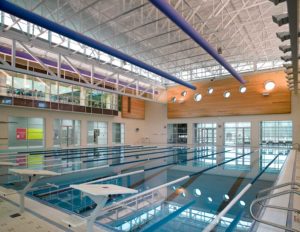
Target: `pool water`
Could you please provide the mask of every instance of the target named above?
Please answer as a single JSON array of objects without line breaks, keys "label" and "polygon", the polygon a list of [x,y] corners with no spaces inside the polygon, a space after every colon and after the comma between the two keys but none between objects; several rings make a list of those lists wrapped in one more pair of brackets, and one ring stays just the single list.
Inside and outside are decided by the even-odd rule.
[{"label": "pool water", "polygon": [[[104,225],[110,230],[125,231],[200,231],[212,221],[213,217],[217,214],[259,173],[265,168],[274,157],[278,155],[274,162],[270,165],[244,196],[228,212],[215,229],[217,231],[249,231],[253,223],[249,213],[249,206],[258,191],[273,185],[286,158],[289,150],[282,148],[263,148],[257,151],[247,147],[240,148],[232,147],[225,147],[221,148],[197,146],[198,147],[140,147],[102,148],[91,150],[60,152],[45,152],[44,154],[36,153],[43,156],[43,163],[38,163],[35,167],[49,170],[60,171],[65,175],[41,181],[27,195],[41,202],[59,209],[85,217],[90,214],[96,205],[89,197],[83,196],[80,191],[70,188],[69,185],[89,182],[96,183],[109,183],[136,189],[140,192],[134,195],[111,195],[103,211],[104,215],[98,218],[97,223]],[[69,174],[70,168],[54,167],[48,164],[54,161],[58,164],[62,162],[72,162],[71,169],[75,173]],[[25,184],[24,180],[14,180],[3,184],[7,187],[20,188],[21,183]],[[103,178],[119,174],[127,172],[127,176],[103,180]],[[92,173],[88,170],[99,167],[109,165]],[[189,178],[181,181],[175,181],[185,176],[190,176]],[[135,199],[135,195],[144,197]],[[136,170],[143,170],[135,175]],[[166,185],[166,183],[175,182],[174,184]],[[75,161],[80,162],[76,167]]]}]

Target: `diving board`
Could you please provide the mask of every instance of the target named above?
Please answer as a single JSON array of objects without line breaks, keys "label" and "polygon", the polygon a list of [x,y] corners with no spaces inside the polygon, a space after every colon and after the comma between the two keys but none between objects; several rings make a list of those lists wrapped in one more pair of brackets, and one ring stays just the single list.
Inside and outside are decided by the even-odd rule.
[{"label": "diving board", "polygon": [[56,176],[61,174],[54,172],[46,170],[42,170],[26,169],[9,169],[9,172],[15,175],[17,175],[23,177],[28,177],[28,183],[25,187],[24,189],[19,192],[20,196],[20,213],[23,213],[24,211],[24,201],[25,195],[38,180],[45,177]]},{"label": "diving board", "polygon": [[96,207],[89,217],[87,221],[87,230],[88,232],[92,232],[94,223],[97,217],[100,213],[100,211],[105,205],[107,201],[109,195],[122,194],[131,194],[139,192],[137,190],[124,187],[116,185],[108,184],[80,184],[78,185],[70,185],[70,187],[76,189],[80,191],[85,195],[89,197],[95,202],[97,206]]}]

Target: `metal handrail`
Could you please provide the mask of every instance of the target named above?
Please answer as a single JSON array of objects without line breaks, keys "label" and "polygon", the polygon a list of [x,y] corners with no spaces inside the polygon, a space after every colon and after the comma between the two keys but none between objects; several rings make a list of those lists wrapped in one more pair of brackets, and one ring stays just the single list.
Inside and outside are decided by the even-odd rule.
[{"label": "metal handrail", "polygon": [[281,184],[267,188],[264,189],[259,191],[256,196],[258,196],[263,193],[266,192],[277,189],[282,188],[288,186],[296,186],[300,187],[300,183],[296,182],[288,182]]},{"label": "metal handrail", "polygon": [[[255,216],[253,212],[253,208],[255,204],[259,204],[263,207],[268,208],[272,208],[276,209],[289,211],[293,212],[300,213],[300,210],[288,207],[284,207],[273,205],[267,205],[260,202],[263,201],[280,196],[288,194],[296,194],[300,195],[300,191],[298,191],[292,187],[292,189],[286,190],[276,193],[272,194],[262,197],[258,198],[251,203],[250,208],[250,214],[253,219],[258,222],[288,231],[297,232],[299,232],[300,230],[299,230],[292,228],[268,221],[259,218]],[[265,189],[259,192],[265,192],[271,190],[273,190],[288,186],[295,186],[295,185],[300,187],[300,184],[296,182],[291,182],[283,184],[280,185]]]}]

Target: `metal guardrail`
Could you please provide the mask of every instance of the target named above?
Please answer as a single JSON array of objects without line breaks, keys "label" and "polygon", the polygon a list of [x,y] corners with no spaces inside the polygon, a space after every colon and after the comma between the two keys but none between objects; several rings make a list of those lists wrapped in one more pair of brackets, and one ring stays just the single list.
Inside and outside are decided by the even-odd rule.
[{"label": "metal guardrail", "polygon": [[278,189],[282,189],[281,188],[290,186],[290,189],[282,191],[277,193],[271,194],[261,197],[259,197],[251,203],[250,208],[250,213],[252,218],[257,222],[272,226],[278,228],[288,231],[297,232],[299,232],[300,230],[299,230],[286,226],[275,223],[261,219],[255,216],[253,212],[253,207],[257,204],[258,204],[265,208],[271,208],[280,210],[284,210],[289,212],[293,212],[300,213],[300,210],[290,207],[285,207],[268,204],[264,204],[263,201],[271,199],[277,197],[289,194],[296,194],[300,195],[300,183],[294,182],[289,182],[287,183],[286,183],[271,187],[260,191],[257,196],[258,196],[263,193]]},{"label": "metal guardrail", "polygon": [[[295,151],[295,155],[292,173],[292,178],[290,182],[287,182],[282,184],[278,184],[272,187],[264,189],[258,192],[256,197],[257,199],[252,202],[250,206],[250,213],[255,222],[264,224],[288,231],[300,231],[293,228],[292,221],[293,212],[300,213],[299,209],[294,209],[293,206],[293,198],[294,194],[300,195],[299,193],[300,189],[300,184],[295,180],[296,170],[297,150],[293,150]],[[255,216],[253,212],[253,206],[257,204],[261,205],[261,209],[271,208],[284,211],[287,211],[287,215],[286,224],[285,226],[281,225],[268,221],[260,219]],[[265,201],[274,198],[284,195],[289,195],[289,200],[288,207],[284,207],[276,205],[264,204]],[[277,190],[288,187],[288,186],[291,187],[287,190],[285,190],[277,193],[273,193],[263,197],[259,196],[265,193],[269,193],[270,191]],[[295,143],[291,146],[298,145],[299,150],[300,148],[299,143]]]}]

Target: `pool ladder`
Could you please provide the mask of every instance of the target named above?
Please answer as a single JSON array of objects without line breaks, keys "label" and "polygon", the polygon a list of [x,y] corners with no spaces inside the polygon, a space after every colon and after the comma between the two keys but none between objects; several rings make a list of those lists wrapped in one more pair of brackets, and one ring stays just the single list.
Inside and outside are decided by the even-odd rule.
[{"label": "pool ladder", "polygon": [[[300,183],[296,182],[288,182],[283,184],[282,184],[268,188],[262,190],[258,192],[258,193],[255,200],[253,200],[250,206],[250,213],[252,218],[257,222],[275,227],[286,231],[299,232],[300,232],[300,230],[299,230],[292,228],[292,225],[288,226],[285,226],[272,222],[261,219],[255,216],[253,212],[253,207],[257,204],[261,206],[263,208],[269,208],[287,211],[288,212],[293,212],[299,215],[300,217],[300,210],[289,206],[290,207],[284,207],[275,205],[267,204],[263,203],[267,200],[281,196],[285,195],[289,195],[291,198],[291,194],[296,194],[300,196]],[[279,192],[275,193],[269,194],[268,195],[259,197],[261,194],[274,190],[283,188],[285,187],[290,187],[286,190],[283,190]]]}]

